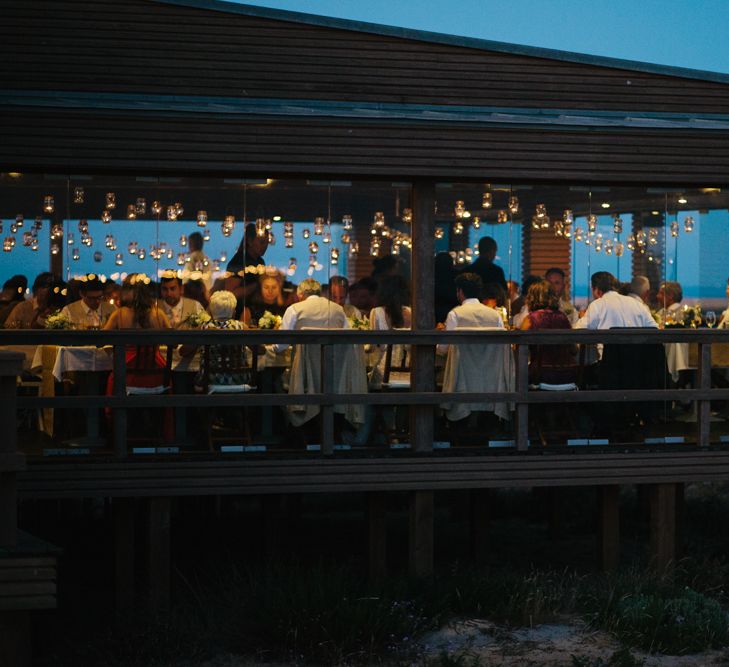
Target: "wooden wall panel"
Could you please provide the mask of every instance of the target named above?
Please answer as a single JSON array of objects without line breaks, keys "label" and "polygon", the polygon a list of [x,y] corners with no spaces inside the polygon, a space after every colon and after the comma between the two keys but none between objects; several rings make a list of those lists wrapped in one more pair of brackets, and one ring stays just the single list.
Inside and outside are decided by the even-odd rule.
[{"label": "wooden wall panel", "polygon": [[551,230],[535,230],[528,224],[524,224],[522,232],[522,280],[530,275],[544,276],[548,268],[557,267],[563,269],[567,277],[567,284],[566,293],[569,294],[569,278],[571,274],[571,244],[569,239],[555,237]]},{"label": "wooden wall panel", "polygon": [[271,176],[339,176],[408,179],[420,176],[447,179],[474,179],[489,182],[554,182],[630,184],[726,185],[729,181],[729,137],[725,132],[650,130],[556,130],[492,127],[430,123],[413,124],[357,122],[302,118],[256,119],[187,114],[160,116],[142,113],[122,113],[0,108],[0,169],[7,171],[61,170],[66,171],[197,174],[244,174]]},{"label": "wooden wall panel", "polygon": [[510,107],[711,113],[729,113],[729,85],[721,83],[479,49],[160,3],[149,0],[4,0],[0,28],[0,86],[5,89],[128,92],[237,97]]}]

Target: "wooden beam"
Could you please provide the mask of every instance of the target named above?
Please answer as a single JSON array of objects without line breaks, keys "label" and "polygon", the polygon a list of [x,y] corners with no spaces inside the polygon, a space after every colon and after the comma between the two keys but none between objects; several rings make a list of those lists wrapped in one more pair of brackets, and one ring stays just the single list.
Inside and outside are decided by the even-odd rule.
[{"label": "wooden beam", "polygon": [[0,423],[6,425],[5,431],[0,439],[0,547],[14,547],[17,542],[17,484],[16,471],[19,466],[17,460],[17,431],[15,427],[17,419],[17,393],[16,378],[21,373],[23,354],[3,351],[0,355]]},{"label": "wooden beam", "polygon": [[[412,330],[432,330],[435,326],[434,284],[433,264],[435,247],[434,233],[435,185],[434,181],[416,181],[413,186],[412,258],[411,279],[412,305]],[[413,391],[435,391],[435,345],[412,345],[411,386]],[[416,405],[411,408],[410,419],[411,442],[413,450],[423,452],[432,450],[434,431],[434,411],[432,406]]]},{"label": "wooden beam", "polygon": [[[697,445],[704,447],[708,447],[710,443],[711,430],[710,411],[710,400],[699,400],[697,403]],[[700,389],[710,389],[711,385],[711,344],[703,343],[699,343],[699,356],[698,383]]]},{"label": "wooden beam", "polygon": [[415,577],[429,577],[433,572],[434,520],[434,491],[414,491],[410,496],[409,547],[409,566],[410,574]]},{"label": "wooden beam", "polygon": [[597,535],[598,555],[598,563],[601,570],[607,571],[616,569],[619,565],[620,543],[619,508],[619,493],[620,487],[616,485],[603,485],[597,487],[598,513],[598,531]]},{"label": "wooden beam", "polygon": [[148,547],[149,593],[149,610],[154,615],[164,615],[169,611],[170,603],[171,568],[171,546],[170,541],[171,533],[170,529],[171,501],[170,497],[154,497],[149,499]]},{"label": "wooden beam", "polygon": [[122,626],[130,622],[134,606],[136,580],[135,579],[135,533],[134,512],[135,500],[131,498],[114,498],[112,508],[114,531],[115,612],[117,625]]},{"label": "wooden beam", "polygon": [[[516,392],[520,394],[520,398],[526,398],[528,393],[528,374],[529,350],[527,345],[519,344],[516,350]],[[527,403],[519,402],[516,406],[515,425],[516,447],[518,451],[526,451],[528,447],[528,426],[529,420],[528,413],[529,407]]]},{"label": "wooden beam", "polygon": [[662,483],[651,486],[650,505],[651,509],[650,520],[650,539],[649,552],[651,565],[660,575],[669,571],[675,566],[676,548],[676,484]]},{"label": "wooden beam", "polygon": [[369,575],[371,581],[380,581],[387,575],[387,496],[386,492],[367,493],[367,509],[369,541],[368,545],[369,553]]}]

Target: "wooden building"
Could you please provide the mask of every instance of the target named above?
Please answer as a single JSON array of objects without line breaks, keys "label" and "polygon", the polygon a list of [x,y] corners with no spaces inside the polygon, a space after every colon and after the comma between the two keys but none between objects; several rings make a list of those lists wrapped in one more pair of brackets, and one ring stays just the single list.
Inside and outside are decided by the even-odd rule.
[{"label": "wooden building", "polygon": [[[412,183],[413,225],[414,330],[432,331],[434,204],[436,182],[567,184],[701,188],[729,186],[729,75],[660,66],[321,17],[210,0],[6,0],[0,26],[0,172],[43,173],[395,180]],[[433,341],[424,334],[416,348],[412,387],[424,397],[414,408],[413,443],[422,456],[365,464],[330,461],[264,461],[243,465],[217,461],[195,465],[198,489],[210,494],[400,489],[413,491],[412,570],[426,574],[432,566],[432,495],[434,489],[544,484],[601,485],[607,562],[614,562],[616,484],[656,483],[657,521],[666,521],[674,502],[674,485],[685,481],[729,478],[729,453],[725,451],[622,455],[527,457],[517,471],[511,455],[440,460],[432,456],[433,370]],[[34,460],[19,476],[19,493],[24,497],[98,496],[155,498],[190,492],[184,482],[193,464],[113,460],[93,466]],[[558,238],[537,238],[524,229],[524,273],[570,262],[569,244]],[[696,396],[708,416],[708,379]],[[151,501],[154,517],[170,508],[163,502]],[[707,349],[721,336],[715,331],[701,339]],[[664,560],[670,560],[670,547],[656,537]],[[167,480],[162,495],[155,470]],[[129,518],[121,509],[122,532]],[[517,396],[528,404],[525,386]],[[534,341],[514,334],[514,342]]]}]

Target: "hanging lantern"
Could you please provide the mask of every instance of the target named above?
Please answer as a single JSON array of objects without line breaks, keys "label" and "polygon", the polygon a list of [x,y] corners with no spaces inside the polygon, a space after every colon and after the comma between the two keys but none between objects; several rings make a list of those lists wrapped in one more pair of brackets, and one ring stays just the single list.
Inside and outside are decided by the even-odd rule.
[{"label": "hanging lantern", "polygon": [[444,236],[444,229],[441,227],[436,227],[435,230],[435,239],[442,239]]},{"label": "hanging lantern", "polygon": [[492,208],[493,204],[493,198],[492,193],[487,191],[483,193],[482,200],[482,209],[488,210]]},{"label": "hanging lantern", "polygon": [[330,253],[330,261],[332,265],[336,265],[338,263],[339,257],[339,249],[336,247],[332,247]]},{"label": "hanging lantern", "polygon": [[116,205],[116,198],[115,193],[111,192],[107,192],[105,196],[105,207],[110,210],[115,209]]},{"label": "hanging lantern", "polygon": [[627,238],[626,242],[627,244],[627,248],[632,251],[634,251],[636,246],[636,240],[634,235],[630,234]]},{"label": "hanging lantern", "polygon": [[128,250],[129,254],[134,255],[136,255],[138,248],[138,243],[135,241],[130,241],[128,245]]},{"label": "hanging lantern", "polygon": [[504,224],[508,222],[508,214],[506,210],[499,210],[497,214],[497,223],[502,224]]},{"label": "hanging lantern", "polygon": [[593,235],[596,233],[597,223],[597,216],[593,214],[589,214],[587,217],[587,229],[589,235]]},{"label": "hanging lantern", "polygon": [[532,228],[532,229],[537,230],[539,230],[541,226],[541,222],[538,216],[534,215],[531,220]]},{"label": "hanging lantern", "polygon": [[454,214],[457,219],[462,219],[464,215],[465,210],[465,206],[464,201],[458,200],[455,205]]},{"label": "hanging lantern", "polygon": [[208,242],[210,239],[210,232],[208,228],[205,228],[203,232],[203,238],[204,242]]},{"label": "hanging lantern", "polygon": [[612,255],[614,247],[613,245],[613,241],[610,239],[606,239],[604,243],[604,251],[606,255]]},{"label": "hanging lantern", "polygon": [[43,209],[44,213],[49,214],[53,214],[55,206],[54,201],[54,197],[51,195],[45,195],[43,202]]},{"label": "hanging lantern", "polygon": [[101,217],[101,219],[102,223],[107,224],[111,223],[112,217],[110,212],[107,208],[102,212]]},{"label": "hanging lantern", "polygon": [[315,254],[318,252],[319,248],[318,243],[315,241],[311,241],[308,246],[308,248],[311,254]]},{"label": "hanging lantern", "polygon": [[[268,234],[268,244],[271,245],[275,245],[276,241],[276,238],[273,232],[269,231]],[[329,241],[324,241],[327,242]]]},{"label": "hanging lantern", "polygon": [[359,252],[359,243],[356,241],[350,244],[348,253],[350,257],[352,257],[356,256]]},{"label": "hanging lantern", "polygon": [[379,254],[380,246],[379,242],[375,239],[373,239],[370,246],[370,255],[376,258]]},{"label": "hanging lantern", "polygon": [[572,224],[574,220],[574,215],[572,209],[566,209],[563,211],[563,215],[562,219],[563,225],[567,226]]},{"label": "hanging lantern", "polygon": [[481,225],[480,217],[478,216],[474,216],[471,223],[473,229],[479,229]]},{"label": "hanging lantern", "polygon": [[646,246],[647,240],[647,236],[645,230],[639,230],[635,235],[635,240],[636,246],[642,248]]},{"label": "hanging lantern", "polygon": [[154,215],[160,215],[162,211],[162,206],[160,201],[154,200],[152,203],[151,210]]},{"label": "hanging lantern", "polygon": [[463,224],[459,221],[454,224],[453,231],[454,235],[462,235],[464,230],[464,228]]},{"label": "hanging lantern", "polygon": [[179,241],[179,245],[182,247],[186,247],[187,245],[187,236],[183,234],[183,235],[180,236]]},{"label": "hanging lantern", "polygon": [[328,228],[324,233],[322,239],[323,243],[327,244],[331,242],[331,232]]},{"label": "hanging lantern", "polygon": [[694,230],[694,218],[691,216],[687,216],[684,221],[684,228],[685,232],[690,233]]},{"label": "hanging lantern", "polygon": [[59,239],[63,237],[63,226],[60,224],[53,224],[51,227],[51,239]]},{"label": "hanging lantern", "polygon": [[648,244],[651,245],[657,245],[658,243],[658,233],[656,229],[654,228],[650,228],[648,234]]},{"label": "hanging lantern", "polygon": [[347,231],[351,231],[353,227],[353,219],[352,215],[346,214],[342,216],[343,230]]},{"label": "hanging lantern", "polygon": [[24,232],[23,235],[23,246],[25,247],[29,247],[33,244],[34,238],[31,232]]},{"label": "hanging lantern", "polygon": [[510,196],[508,202],[508,207],[509,211],[513,216],[519,212],[519,201],[517,196]]},{"label": "hanging lantern", "polygon": [[146,252],[144,248],[140,248],[138,251],[137,256],[139,260],[144,260],[146,256]]},{"label": "hanging lantern", "polygon": [[285,222],[284,225],[284,237],[287,238],[293,238],[294,232],[294,226],[292,222]]},{"label": "hanging lantern", "polygon": [[615,234],[620,234],[623,230],[623,221],[616,213],[613,217],[614,219],[613,226],[613,230]]},{"label": "hanging lantern", "polygon": [[260,238],[265,236],[267,232],[266,227],[266,222],[264,218],[257,218],[255,224],[256,235]]},{"label": "hanging lantern", "polygon": [[310,236],[310,231],[308,228],[304,228],[302,231],[302,236],[305,240],[309,238]]},{"label": "hanging lantern", "polygon": [[167,217],[168,221],[176,221],[178,217],[178,212],[176,206],[173,204],[167,207]]},{"label": "hanging lantern", "polygon": [[579,227],[576,227],[574,231],[574,240],[577,242],[582,242],[584,237],[583,234],[583,229]]},{"label": "hanging lantern", "polygon": [[13,235],[14,234],[18,232],[18,227],[16,223],[11,223],[10,227],[10,231]]},{"label": "hanging lantern", "polygon": [[314,226],[313,231],[314,235],[320,236],[323,234],[325,222],[323,217],[316,217],[314,221]]},{"label": "hanging lantern", "polygon": [[179,218],[183,216],[184,210],[183,205],[179,202],[175,202],[174,205],[173,204],[176,213],[176,217]]},{"label": "hanging lantern", "polygon": [[564,233],[564,224],[562,220],[557,219],[554,223],[554,232],[555,236],[559,238],[563,237]]},{"label": "hanging lantern", "polygon": [[597,252],[601,252],[603,248],[603,239],[602,234],[597,234],[594,245],[596,253]]},{"label": "hanging lantern", "polygon": [[137,217],[135,205],[131,204],[129,204],[127,208],[127,218],[131,220],[133,220]]},{"label": "hanging lantern", "polygon": [[293,248],[294,246],[294,239],[291,237],[285,237],[285,247],[288,248]]},{"label": "hanging lantern", "polygon": [[73,202],[78,205],[84,203],[84,188],[80,186],[75,186],[73,193]]},{"label": "hanging lantern", "polygon": [[81,239],[81,243],[87,247],[91,247],[93,244],[93,239],[91,236],[87,234],[83,234]]},{"label": "hanging lantern", "polygon": [[67,235],[66,240],[68,245],[73,245],[74,243],[74,236],[73,232],[69,232]]},{"label": "hanging lantern", "polygon": [[167,249],[166,258],[169,260],[173,259],[174,255],[174,252],[172,248],[171,247]]},{"label": "hanging lantern", "polygon": [[18,214],[15,219],[15,223],[17,228],[22,228],[24,225],[24,218],[22,214]]},{"label": "hanging lantern", "polygon": [[385,217],[383,212],[375,212],[373,222],[374,227],[380,229],[385,226]]},{"label": "hanging lantern", "polygon": [[50,249],[51,255],[58,255],[60,252],[60,248],[59,244],[55,243],[51,243],[51,245]]},{"label": "hanging lantern", "polygon": [[551,221],[549,216],[545,215],[540,220],[540,229],[545,230],[549,229],[550,225],[551,225]]},{"label": "hanging lantern", "polygon": [[135,208],[135,212],[137,216],[144,216],[146,213],[146,199],[141,197],[136,199]]},{"label": "hanging lantern", "polygon": [[207,225],[208,217],[206,210],[198,210],[196,218],[198,228],[199,227],[204,227]]},{"label": "hanging lantern", "polygon": [[72,254],[72,258],[74,261],[78,261],[80,258],[80,251],[78,248],[74,248]]},{"label": "hanging lantern", "polygon": [[115,258],[115,264],[119,266],[123,265],[123,254],[121,253],[116,253]]},{"label": "hanging lantern", "polygon": [[547,213],[545,204],[536,204],[535,216],[541,220],[541,219],[545,217]]},{"label": "hanging lantern", "polygon": [[404,223],[408,224],[412,223],[413,216],[412,209],[410,208],[404,208],[403,211],[402,216],[401,218]]},{"label": "hanging lantern", "polygon": [[670,230],[671,236],[676,239],[679,235],[679,221],[675,220],[671,222],[670,226]]}]

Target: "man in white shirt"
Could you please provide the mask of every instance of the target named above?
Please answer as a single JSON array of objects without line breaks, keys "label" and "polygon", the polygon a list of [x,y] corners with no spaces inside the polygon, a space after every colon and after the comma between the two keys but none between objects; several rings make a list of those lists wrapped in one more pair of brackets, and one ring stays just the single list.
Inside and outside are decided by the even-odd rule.
[{"label": "man in white shirt", "polygon": [[176,271],[165,271],[160,278],[160,291],[162,299],[161,306],[171,324],[172,328],[185,328],[187,325],[187,320],[191,315],[199,313],[203,310],[201,305],[198,301],[182,296],[182,280]]},{"label": "man in white shirt", "polygon": [[657,324],[646,307],[633,298],[621,295],[616,291],[617,281],[609,272],[597,272],[591,276],[592,291],[595,300],[591,302],[586,312],[575,324],[575,328],[596,329],[610,329],[616,327],[633,327],[658,328]]},{"label": "man in white shirt", "polygon": [[349,288],[349,284],[348,279],[344,276],[332,276],[329,281],[329,297],[331,301],[340,305],[344,310],[347,317],[352,318],[362,319],[362,314],[356,307],[351,304],[347,303]]},{"label": "man in white shirt", "polygon": [[[456,297],[460,305],[449,311],[445,323],[445,329],[449,331],[463,327],[476,328],[474,327],[504,328],[502,316],[497,310],[483,304],[479,300],[483,285],[480,276],[474,273],[462,273],[455,277]],[[446,354],[448,350],[448,344],[442,344],[438,346],[438,353]]]},{"label": "man in white shirt", "polygon": [[67,305],[61,310],[61,314],[69,319],[76,328],[99,329],[104,325],[116,308],[103,300],[103,282],[94,274],[90,274],[81,280],[79,291],[81,298]]},{"label": "man in white shirt", "polygon": [[628,289],[628,296],[632,298],[649,310],[647,302],[650,291],[650,280],[645,276],[641,275],[637,275],[633,277]]},{"label": "man in white shirt", "polygon": [[[315,328],[330,329],[335,328],[350,329],[349,322],[343,309],[340,305],[321,296],[321,283],[308,277],[300,283],[297,290],[299,301],[288,307],[283,316],[279,330],[295,330],[305,328]],[[277,352],[281,352],[288,348],[289,344],[277,344],[272,347]]]}]

